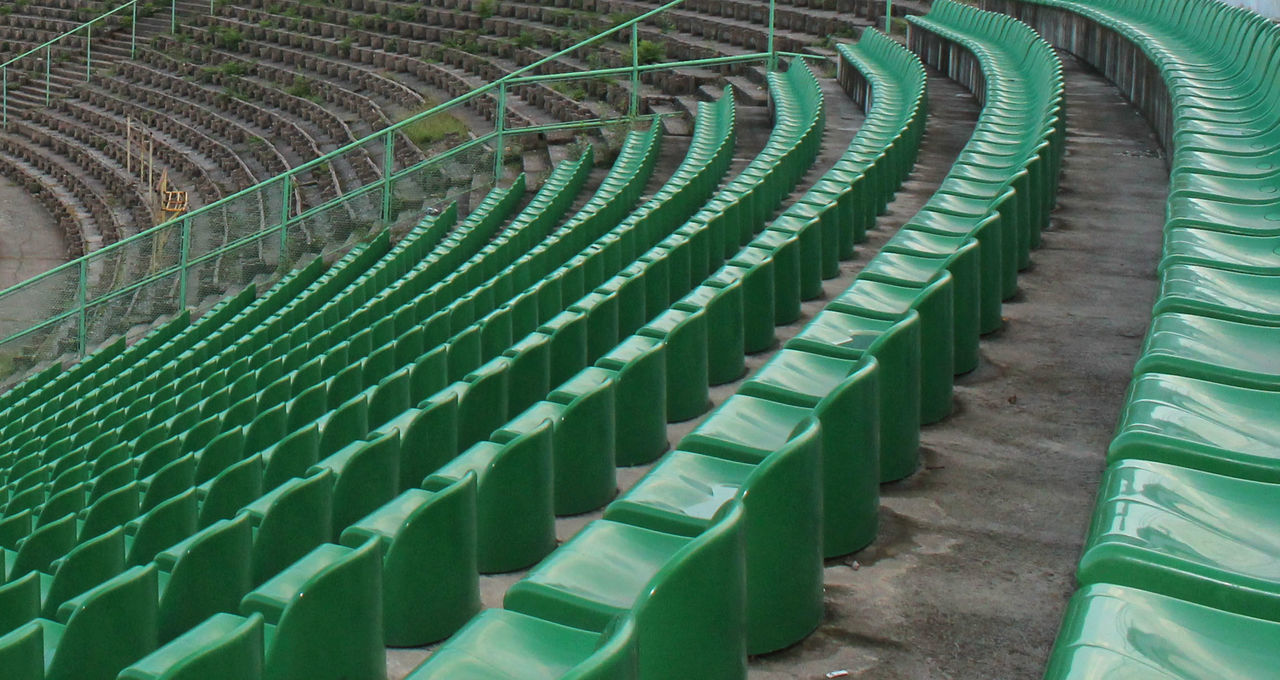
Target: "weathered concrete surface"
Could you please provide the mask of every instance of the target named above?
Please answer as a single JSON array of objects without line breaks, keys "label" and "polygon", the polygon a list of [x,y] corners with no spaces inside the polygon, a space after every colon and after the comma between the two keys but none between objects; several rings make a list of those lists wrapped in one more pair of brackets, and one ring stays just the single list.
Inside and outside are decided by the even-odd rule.
[{"label": "weathered concrete surface", "polygon": [[[835,669],[866,678],[1030,678],[1040,676],[1067,600],[1074,587],[1074,570],[1103,463],[1103,457],[1150,314],[1167,176],[1149,129],[1113,87],[1066,55],[1069,143],[1058,210],[1030,269],[1020,276],[1020,295],[1005,304],[1006,328],[982,340],[982,367],[956,381],[956,411],[946,421],[923,429],[924,469],[906,481],[882,487],[882,534],[872,547],[826,568],[828,616],[820,629],[797,647],[753,661],[752,679],[818,678]],[[935,109],[944,105],[934,87]]]},{"label": "weathered concrete surface", "polygon": [[[52,217],[38,201],[22,187],[0,176],[0,291],[64,263],[66,248],[60,229]],[[21,304],[0,305],[0,327],[8,332],[28,326],[33,320],[44,320],[55,302],[50,300],[44,309],[40,309],[40,300],[24,298]]]}]

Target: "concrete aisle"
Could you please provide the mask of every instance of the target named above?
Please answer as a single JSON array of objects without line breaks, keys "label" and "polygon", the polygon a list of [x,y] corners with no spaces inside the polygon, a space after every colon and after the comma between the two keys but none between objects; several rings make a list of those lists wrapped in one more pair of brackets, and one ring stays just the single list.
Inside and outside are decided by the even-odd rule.
[{"label": "concrete aisle", "polygon": [[[957,380],[954,415],[923,431],[924,469],[906,481],[882,487],[882,534],[872,547],[827,567],[827,616],[822,628],[799,645],[753,662],[751,679],[820,678],[832,671],[847,670],[851,677],[888,679],[1033,678],[1041,674],[1074,582],[1073,576],[1109,440],[1153,304],[1167,176],[1149,128],[1109,82],[1064,54],[1067,79],[1068,143],[1059,206],[1032,267],[1020,276],[1020,294],[1005,304],[1006,328],[983,339],[981,368]],[[947,105],[933,88],[933,110]]]}]

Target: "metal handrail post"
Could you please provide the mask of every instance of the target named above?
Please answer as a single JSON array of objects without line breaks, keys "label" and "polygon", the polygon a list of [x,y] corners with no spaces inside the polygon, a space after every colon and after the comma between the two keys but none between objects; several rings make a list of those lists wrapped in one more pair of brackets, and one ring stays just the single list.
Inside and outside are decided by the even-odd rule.
[{"label": "metal handrail post", "polygon": [[137,33],[137,0],[134,0],[132,7],[131,36],[131,59],[136,59]]},{"label": "metal handrail post", "polygon": [[639,85],[638,24],[631,24],[631,45],[632,61],[631,84],[631,94],[629,112],[629,117],[634,118],[638,115],[639,101]]},{"label": "metal handrail post", "polygon": [[2,91],[0,91],[0,107],[2,111],[0,123],[7,129],[7,66],[0,68],[0,79],[2,79]]},{"label": "metal handrail post", "polygon": [[287,250],[287,226],[289,222],[292,209],[292,174],[284,174],[282,182],[283,186],[283,190],[280,243],[282,261]]},{"label": "metal handrail post", "polygon": [[79,282],[77,295],[78,315],[78,353],[81,358],[86,355],[87,343],[87,268],[88,258],[81,258],[79,269]]},{"label": "metal handrail post", "polygon": [[392,218],[392,208],[393,188],[392,177],[394,173],[395,131],[389,130],[385,133],[384,142],[383,196],[382,205],[382,218],[384,225],[390,225]]},{"label": "metal handrail post", "polygon": [[776,0],[769,0],[768,18],[767,51],[769,55],[768,62],[768,71],[775,71],[777,66],[777,54],[775,48],[775,28]]},{"label": "metal handrail post", "polygon": [[91,79],[92,57],[92,23],[89,23],[86,28],[87,33],[86,54],[86,66],[85,79],[87,83]]},{"label": "metal handrail post", "polygon": [[185,218],[182,223],[181,237],[180,264],[181,268],[180,275],[180,290],[179,294],[180,308],[185,308],[187,304],[187,297],[189,281],[189,275],[190,231],[190,218]]},{"label": "metal handrail post", "polygon": [[50,71],[51,67],[51,45],[46,45],[45,64],[45,105],[48,106],[51,100],[51,91],[50,87],[51,79]]},{"label": "metal handrail post", "polygon": [[177,13],[177,0],[172,0],[171,11],[171,25],[170,34],[176,34],[176,29],[177,23],[176,19]]},{"label": "metal handrail post", "polygon": [[504,138],[506,109],[507,83],[503,81],[499,83],[495,125],[494,178],[495,184],[501,180],[504,157],[504,150],[505,142]]},{"label": "metal handrail post", "polygon": [[886,0],[885,21],[885,31],[886,35],[892,35],[892,0]]}]

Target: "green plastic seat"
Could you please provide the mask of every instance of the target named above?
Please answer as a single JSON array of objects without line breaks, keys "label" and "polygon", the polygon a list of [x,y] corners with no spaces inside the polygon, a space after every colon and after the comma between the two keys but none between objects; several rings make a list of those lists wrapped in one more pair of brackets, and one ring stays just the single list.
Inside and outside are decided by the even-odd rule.
[{"label": "green plastic seat", "polygon": [[307,470],[318,462],[320,439],[320,432],[316,423],[312,422],[286,435],[261,453],[265,465],[262,481],[264,488],[275,488],[291,478],[305,476]]},{"label": "green plastic seat", "polygon": [[1072,597],[1045,672],[1046,680],[1147,680],[1197,680],[1205,678],[1261,678],[1274,674],[1280,648],[1280,624],[1223,611],[1144,590],[1111,584],[1095,584],[1084,587]]},{"label": "green plastic seat", "polygon": [[40,618],[34,622],[42,628],[44,647],[44,679],[49,680],[114,680],[121,670],[154,651],[157,646],[157,571],[153,565],[135,567],[64,603],[58,613],[58,621]]},{"label": "green plastic seat", "polygon": [[615,440],[615,404],[613,374],[605,368],[587,367],[548,395],[548,400],[537,403],[493,433],[492,441],[502,444],[540,427],[543,422],[550,420],[553,424],[552,438],[555,511],[558,515],[578,514],[603,507],[616,493]]},{"label": "green plastic seat", "polygon": [[127,563],[133,567],[151,562],[156,554],[188,537],[197,530],[199,507],[197,490],[193,488],[164,502],[126,524]]},{"label": "green plastic seat", "polygon": [[68,553],[76,544],[77,527],[74,514],[67,516],[36,529],[20,543],[16,551],[6,549],[3,553],[6,581],[11,581],[31,571],[49,572],[52,562]]},{"label": "green plastic seat", "polygon": [[410,489],[345,529],[341,536],[341,544],[355,548],[373,538],[382,543],[384,555],[382,573],[384,630],[387,645],[399,647],[417,647],[449,637],[480,610],[476,526],[476,476],[469,472],[459,481],[438,492]]},{"label": "green plastic seat", "polygon": [[392,430],[378,433],[369,440],[354,442],[318,462],[307,471],[307,477],[326,471],[331,472],[334,486],[332,496],[333,526],[337,533],[397,495],[399,490],[400,476],[399,432]]},{"label": "green plastic seat", "polygon": [[555,531],[553,464],[553,436],[554,422],[548,419],[503,444],[486,441],[475,444],[425,480],[422,485],[425,490],[438,492],[460,481],[470,472],[477,476],[477,562],[480,573],[499,573],[525,568],[537,562],[556,546]]},{"label": "green plastic seat", "polygon": [[615,461],[618,466],[628,466],[649,463],[668,448],[666,399],[654,399],[653,395],[666,395],[666,344],[659,340],[633,334],[596,362],[597,366],[613,371],[615,411],[622,416],[615,419]]},{"label": "green plastic seat", "polygon": [[201,500],[198,521],[199,527],[206,527],[221,519],[229,519],[264,493],[263,478],[264,465],[261,454],[254,454],[228,468],[213,479],[197,488]]},{"label": "green plastic seat", "polygon": [[1234,386],[1185,377],[1158,373],[1145,373],[1136,377],[1130,386],[1128,399],[1107,455],[1108,463],[1126,459],[1152,460],[1231,476],[1280,483],[1280,433],[1273,425],[1276,413],[1280,413],[1280,393]]},{"label": "green plastic seat", "polygon": [[1239,273],[1207,266],[1172,264],[1162,268],[1159,295],[1154,308],[1154,314],[1181,312],[1259,325],[1280,326],[1280,316],[1272,302],[1280,291],[1280,276]]},{"label": "green plastic seat", "polygon": [[819,315],[786,344],[786,348],[852,360],[859,360],[866,356],[873,356],[880,365],[881,375],[879,398],[880,478],[881,483],[899,480],[913,474],[919,465],[920,385],[919,315],[912,309],[900,320],[892,321],[828,310]]},{"label": "green plastic seat", "polygon": [[1155,317],[1144,345],[1142,354],[1135,367],[1135,373],[1166,373],[1261,390],[1280,391],[1280,328],[1254,325],[1180,313],[1169,313]]},{"label": "green plastic seat", "polygon": [[141,511],[141,494],[137,482],[130,482],[124,486],[105,494],[85,510],[79,523],[78,540],[85,541],[124,524],[138,516]]},{"label": "green plastic seat", "polygon": [[1111,466],[1105,474],[1077,575],[1081,584],[1110,583],[1152,591],[1225,611],[1273,621],[1280,620],[1280,513],[1275,512],[1275,484],[1226,477],[1216,474],[1149,461],[1123,461]]},{"label": "green plastic seat", "polygon": [[605,633],[582,630],[504,609],[488,609],[477,616],[426,661],[407,676],[407,680],[633,680],[639,676],[634,624],[627,619]]},{"label": "green plastic seat", "polygon": [[44,629],[39,623],[33,621],[0,637],[0,667],[5,669],[6,677],[15,680],[44,680],[44,646],[43,639]]},{"label": "green plastic seat", "polygon": [[245,596],[241,604],[242,615],[261,614],[266,623],[263,679],[378,680],[385,678],[386,666],[381,609],[381,547],[378,541],[372,540],[355,549],[329,544],[318,546],[280,573]]},{"label": "green plastic seat", "polygon": [[872,357],[855,360],[837,358],[796,350],[782,349],[741,387],[740,394],[811,409],[822,426],[823,526],[823,556],[833,557],[850,553],[872,543],[879,525],[879,363]]},{"label": "green plastic seat", "polygon": [[276,574],[317,546],[330,540],[333,535],[333,473],[326,469],[305,478],[296,478],[263,495],[244,508],[254,526],[253,571],[253,584],[260,584]]},{"label": "green plastic seat", "polygon": [[263,618],[256,614],[246,618],[227,613],[217,613],[197,625],[122,671],[116,680],[212,680],[231,677],[247,680],[260,680],[263,670],[264,630]]},{"label": "green plastic seat", "polygon": [[50,619],[55,618],[59,607],[68,600],[112,578],[125,570],[125,535],[121,527],[81,543],[54,563],[55,569],[52,575],[40,574],[39,600],[40,604],[40,616]]},{"label": "green plastic seat", "polygon": [[216,613],[237,610],[240,601],[253,585],[253,533],[250,518],[246,513],[231,519],[220,520],[156,555],[155,562],[161,571],[161,590],[159,600],[159,640],[163,645]]},{"label": "green plastic seat", "polygon": [[505,608],[571,627],[602,633],[627,617],[635,619],[640,678],[698,677],[699,678],[745,678],[744,586],[741,507],[737,503],[726,506],[712,527],[693,539],[604,520],[595,520],[506,592]]},{"label": "green plastic seat", "polygon": [[784,648],[804,638],[818,626],[823,614],[821,452],[814,444],[820,436],[820,426],[813,420],[809,427],[755,465],[677,450],[664,457],[638,484],[606,510],[605,519],[686,536],[695,536],[708,529],[722,506],[736,501],[742,504],[746,586],[746,629],[748,654],[761,654]]},{"label": "green plastic seat", "polygon": [[905,318],[910,311],[918,312],[920,325],[920,395],[921,424],[937,423],[951,413],[952,407],[954,364],[954,337],[952,279],[949,273],[944,272],[935,281],[922,289],[867,280],[859,279],[828,305],[826,309],[895,321]]},{"label": "green plastic seat", "polygon": [[666,357],[667,393],[666,392],[668,422],[677,422],[691,419],[705,412],[709,406],[708,331],[705,312],[700,310],[691,312],[681,310],[669,309],[648,323],[639,333],[643,336],[664,341]]},{"label": "green plastic seat", "polygon": [[42,580],[48,577],[36,571],[29,571],[26,575],[0,585],[0,636],[4,636],[23,627],[34,619],[41,616]]}]

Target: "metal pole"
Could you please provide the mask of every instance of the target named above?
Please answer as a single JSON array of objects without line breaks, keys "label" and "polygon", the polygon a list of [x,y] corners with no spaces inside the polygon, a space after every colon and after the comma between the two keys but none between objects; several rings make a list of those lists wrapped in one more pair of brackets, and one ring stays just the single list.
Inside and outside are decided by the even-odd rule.
[{"label": "metal pole", "polygon": [[91,23],[87,25],[87,38],[86,51],[87,55],[86,60],[86,82],[90,81],[91,75],[92,53],[92,25]]},{"label": "metal pole", "polygon": [[767,43],[767,51],[769,55],[768,62],[768,70],[772,71],[776,70],[777,64],[777,55],[775,49],[775,24],[776,0],[769,0],[769,13]]},{"label": "metal pole", "polygon": [[137,1],[133,1],[132,8],[131,35],[131,59],[136,58],[137,30]]},{"label": "metal pole", "polygon": [[45,103],[48,107],[50,103],[50,79],[51,57],[51,46],[46,46],[45,63],[45,74],[46,78],[45,97]]},{"label": "metal pole", "polygon": [[638,24],[632,24],[631,29],[631,45],[632,61],[631,84],[631,94],[629,112],[630,118],[634,118],[638,115],[639,101],[639,85]]},{"label": "metal pole", "polygon": [[0,92],[0,108],[2,108],[2,116],[3,120],[0,122],[7,130],[7,66],[0,70],[0,78],[2,78],[2,92]]},{"label": "metal pole", "polygon": [[892,35],[892,0],[886,0],[885,19],[885,31],[886,35]]},{"label": "metal pole", "polygon": [[280,233],[281,260],[283,261],[287,250],[287,227],[290,217],[292,209],[292,174],[285,174],[282,181],[283,187],[283,200]]},{"label": "metal pole", "polygon": [[179,296],[180,304],[180,309],[186,307],[189,281],[189,267],[188,267],[190,247],[190,219],[188,218],[182,221],[180,261],[181,266],[180,283],[180,292]]},{"label": "metal pole", "polygon": [[390,224],[392,219],[392,205],[393,189],[392,176],[394,172],[395,131],[387,131],[384,138],[383,196],[382,215],[384,226]]},{"label": "metal pole", "polygon": [[177,0],[173,0],[171,7],[171,34],[176,34],[176,30]]},{"label": "metal pole", "polygon": [[500,182],[502,174],[505,140],[504,142],[505,124],[507,85],[504,81],[499,83],[496,117],[496,128],[494,162],[494,183]]},{"label": "metal pole", "polygon": [[87,311],[86,307],[87,297],[87,257],[81,257],[79,264],[79,281],[77,297],[78,311],[78,351],[80,357],[84,357],[86,353],[87,339]]}]

